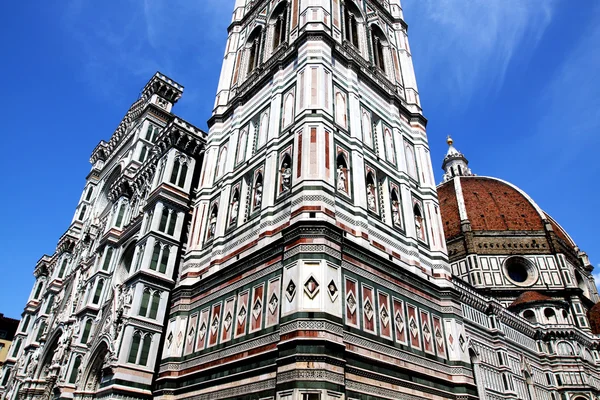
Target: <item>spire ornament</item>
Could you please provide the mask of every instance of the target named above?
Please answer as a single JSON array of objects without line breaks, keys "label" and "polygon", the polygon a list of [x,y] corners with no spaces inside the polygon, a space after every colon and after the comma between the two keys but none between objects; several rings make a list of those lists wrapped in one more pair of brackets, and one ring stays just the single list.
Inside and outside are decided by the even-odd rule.
[{"label": "spire ornament", "polygon": [[443,182],[446,182],[458,176],[474,176],[474,175],[468,166],[468,161],[464,155],[454,147],[454,142],[451,136],[449,134],[446,139],[446,143],[448,144],[448,150],[442,164],[442,168],[445,172],[443,176]]}]

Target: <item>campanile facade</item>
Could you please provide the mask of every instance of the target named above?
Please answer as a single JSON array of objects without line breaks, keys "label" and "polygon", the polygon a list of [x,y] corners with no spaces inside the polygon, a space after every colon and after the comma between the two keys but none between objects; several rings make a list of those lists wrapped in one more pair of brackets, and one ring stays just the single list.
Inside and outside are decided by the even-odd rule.
[{"label": "campanile facade", "polygon": [[476,395],[458,296],[452,284],[425,127],[400,0],[236,0],[209,130],[203,167],[193,204],[190,233],[171,303],[154,395],[164,399],[299,399],[454,398]]}]

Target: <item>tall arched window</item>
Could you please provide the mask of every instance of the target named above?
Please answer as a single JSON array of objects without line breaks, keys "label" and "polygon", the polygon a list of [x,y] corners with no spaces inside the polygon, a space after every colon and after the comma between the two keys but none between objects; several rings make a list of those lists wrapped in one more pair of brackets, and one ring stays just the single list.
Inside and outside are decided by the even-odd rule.
[{"label": "tall arched window", "polygon": [[285,97],[283,107],[283,116],[282,127],[284,128],[288,126],[293,122],[294,116],[294,96],[292,93],[288,93]]},{"label": "tall arched window", "polygon": [[367,146],[372,147],[373,140],[372,139],[372,130],[371,119],[370,115],[367,111],[363,111],[361,123],[362,127],[363,139],[364,142]]},{"label": "tall arched window", "polygon": [[261,117],[260,124],[258,132],[257,147],[258,148],[263,147],[261,146],[265,144],[268,132],[269,119],[269,115],[268,112],[264,112]]},{"label": "tall arched window", "polygon": [[238,144],[236,161],[236,165],[245,160],[246,151],[247,145],[248,132],[247,129],[243,129],[240,133]]},{"label": "tall arched window", "polygon": [[104,280],[102,279],[98,280],[98,281],[92,302],[92,304],[93,304],[97,305],[100,302],[103,290],[104,284]]},{"label": "tall arched window", "polygon": [[249,37],[246,46],[246,51],[248,55],[247,70],[247,74],[249,74],[259,65],[262,33],[262,29],[259,27],[254,30]]},{"label": "tall arched window", "polygon": [[280,45],[286,41],[287,33],[287,1],[282,1],[276,8],[273,12],[271,19],[271,23],[273,26],[273,50],[277,49]]},{"label": "tall arched window", "polygon": [[84,325],[84,328],[82,333],[80,342],[83,344],[87,344],[91,332],[92,326],[92,321],[91,319],[87,319]]},{"label": "tall arched window", "polygon": [[64,258],[62,262],[57,275],[57,278],[61,279],[63,278],[65,273],[68,260],[68,259]]},{"label": "tall arched window", "polygon": [[83,220],[86,214],[87,208],[87,206],[85,205],[83,205],[78,216],[78,220]]},{"label": "tall arched window", "polygon": [[353,45],[357,48],[360,48],[359,43],[358,25],[362,20],[361,14],[359,10],[356,6],[352,1],[346,1],[344,9],[344,36],[345,40]]},{"label": "tall arched window", "polygon": [[81,365],[82,357],[80,356],[76,356],[73,362],[70,375],[69,378],[68,383],[72,384],[76,383],[77,378],[79,369]]},{"label": "tall arched window", "polygon": [[180,155],[175,159],[170,179],[170,183],[171,183],[183,188],[184,187],[188,171],[187,159],[186,159]]},{"label": "tall arched window", "polygon": [[373,63],[383,71],[386,72],[385,61],[385,53],[384,49],[387,45],[387,40],[384,33],[379,27],[375,25],[371,25],[371,40],[373,56]]},{"label": "tall arched window", "polygon": [[393,137],[390,129],[385,127],[384,131],[386,154],[387,160],[393,164],[396,164],[396,157]]},{"label": "tall arched window", "polygon": [[149,268],[154,271],[157,271],[161,273],[165,273],[167,268],[170,253],[170,249],[168,245],[162,245],[157,242],[154,247],[153,253],[151,261]]},{"label": "tall arched window", "polygon": [[227,146],[224,146],[221,150],[219,154],[217,168],[216,179],[220,178],[223,174],[225,170],[225,166],[227,155]]}]

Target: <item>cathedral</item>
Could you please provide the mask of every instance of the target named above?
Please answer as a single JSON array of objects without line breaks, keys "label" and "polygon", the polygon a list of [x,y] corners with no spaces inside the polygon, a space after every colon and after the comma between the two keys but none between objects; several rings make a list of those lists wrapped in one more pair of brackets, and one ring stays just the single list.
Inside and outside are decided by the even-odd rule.
[{"label": "cathedral", "polygon": [[7,400],[91,399],[230,400],[302,400],[449,399],[600,400],[600,304],[589,260],[560,225],[521,189],[501,179],[474,175],[466,159],[449,137],[442,184],[436,184],[402,8],[399,0],[235,0],[213,112],[205,132],[172,113],[183,92],[183,86],[159,72],[150,79],[108,140],[99,142],[90,157],[91,168],[69,227],[59,239],[54,254],[41,256],[33,271],[36,279],[0,376],[0,397]]}]

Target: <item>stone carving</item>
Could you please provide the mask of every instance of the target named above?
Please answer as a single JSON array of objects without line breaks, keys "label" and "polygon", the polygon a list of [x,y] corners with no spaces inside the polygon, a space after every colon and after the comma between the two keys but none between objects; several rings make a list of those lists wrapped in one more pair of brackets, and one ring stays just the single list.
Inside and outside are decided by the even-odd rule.
[{"label": "stone carving", "polygon": [[239,210],[239,200],[236,193],[232,201],[231,206],[230,223],[233,223],[237,221],[238,214]]},{"label": "stone carving", "polygon": [[337,189],[341,191],[348,192],[347,181],[347,169],[345,168],[341,165],[339,165],[337,169]]},{"label": "stone carving", "polygon": [[281,177],[281,189],[282,193],[290,192],[291,188],[291,178],[292,174],[291,169],[288,165],[287,163],[283,163],[282,168],[280,171]]},{"label": "stone carving", "polygon": [[262,181],[261,183],[260,181],[256,183],[255,191],[255,195],[254,202],[255,208],[260,208],[260,207],[262,203],[262,191],[263,193]]},{"label": "stone carving", "polygon": [[392,200],[391,209],[392,207],[392,220],[394,225],[398,227],[402,226],[401,225],[400,206],[398,201],[396,200]]},{"label": "stone carving", "polygon": [[375,187],[373,184],[369,183],[367,186],[367,201],[369,210],[376,212],[376,204]]},{"label": "stone carving", "polygon": [[39,346],[33,353],[28,364],[26,374],[28,377],[33,378],[36,370],[39,364],[39,359],[41,352],[41,350]]}]

